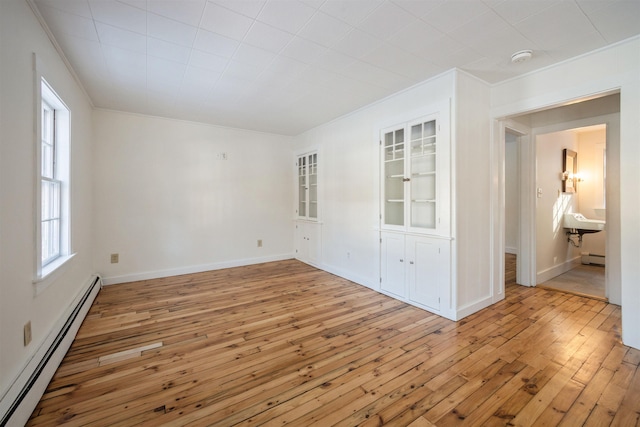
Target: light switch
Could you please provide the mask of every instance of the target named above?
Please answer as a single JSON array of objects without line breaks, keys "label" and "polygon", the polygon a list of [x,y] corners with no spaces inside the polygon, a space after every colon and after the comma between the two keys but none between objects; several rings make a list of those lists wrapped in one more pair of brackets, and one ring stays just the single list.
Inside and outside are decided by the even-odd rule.
[{"label": "light switch", "polygon": [[541,198],[542,196],[542,189],[543,188],[539,187],[537,189],[537,198]]}]

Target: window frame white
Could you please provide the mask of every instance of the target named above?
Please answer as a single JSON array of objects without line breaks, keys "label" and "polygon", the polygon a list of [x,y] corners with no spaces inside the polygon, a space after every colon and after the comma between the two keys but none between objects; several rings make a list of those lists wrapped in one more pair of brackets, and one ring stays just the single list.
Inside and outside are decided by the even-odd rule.
[{"label": "window frame white", "polygon": [[[71,140],[70,130],[71,126],[71,114],[68,107],[43,76],[38,66],[37,58],[34,58],[35,68],[35,127],[36,131],[35,144],[35,201],[34,205],[35,227],[35,269],[33,282],[36,287],[35,291],[36,295],[48,287],[68,266],[75,255],[72,250],[71,239],[71,203],[70,199],[71,173],[71,160],[70,156]],[[59,197],[58,218],[53,219],[58,222],[58,250],[55,255],[43,260],[43,222],[52,218],[44,218],[43,207],[43,186],[48,182],[59,187]],[[44,105],[48,106],[55,117],[51,135],[53,139],[53,167],[55,171],[48,176],[43,173],[43,115]]]},{"label": "window frame white", "polygon": [[56,109],[49,104],[49,100],[43,97],[41,104],[41,136],[40,155],[41,159],[40,176],[40,211],[41,215],[40,222],[40,262],[43,269],[62,255],[62,192],[63,182],[59,175],[57,157],[58,136],[56,130]]}]

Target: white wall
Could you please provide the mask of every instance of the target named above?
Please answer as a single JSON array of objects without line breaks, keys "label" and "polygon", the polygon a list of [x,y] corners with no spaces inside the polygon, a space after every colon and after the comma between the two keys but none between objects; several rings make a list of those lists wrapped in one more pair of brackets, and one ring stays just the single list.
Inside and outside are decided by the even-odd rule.
[{"label": "white wall", "polygon": [[[588,218],[606,220],[606,217],[599,217],[595,210],[605,208],[605,195],[604,186],[605,182],[604,167],[606,144],[606,129],[602,127],[590,127],[583,130],[577,130],[578,144],[577,156],[578,170],[583,180],[578,185],[579,211]],[[581,251],[604,256],[606,252],[606,240],[607,230],[587,235],[583,240]],[[612,187],[611,191],[616,190]]]},{"label": "white wall", "polygon": [[563,193],[560,175],[562,171],[562,157],[563,149],[578,151],[578,137],[573,131],[565,131],[536,135],[536,188],[541,190],[541,196],[536,199],[536,259],[537,283],[542,283],[573,268],[572,262],[580,256],[580,251],[568,242],[563,225],[563,217],[565,213],[574,212],[580,212],[577,193]]},{"label": "white wall", "polygon": [[[95,150],[94,162],[95,184],[95,199],[94,266],[105,278],[105,283],[112,283],[186,273],[293,257],[292,201],[292,152],[289,138],[280,136],[167,119],[100,110],[96,110],[93,115]],[[111,253],[119,253],[119,263],[111,264]],[[257,247],[257,239],[263,240],[263,247]]]},{"label": "white wall", "polygon": [[[70,305],[76,295],[83,290],[93,271],[91,264],[91,239],[93,223],[91,215],[92,193],[92,163],[91,105],[59,57],[25,0],[1,0],[0,5],[0,112],[0,218],[0,396],[2,396]],[[71,110],[71,224],[72,250],[77,253],[64,273],[37,296],[34,291],[35,235],[35,156],[34,119],[35,111],[33,57],[34,51],[39,59],[43,75]],[[32,325],[33,340],[27,347],[23,346],[23,325],[29,321]]]},{"label": "white wall", "polygon": [[640,348],[640,297],[640,253],[637,249],[637,243],[640,239],[640,222],[637,215],[640,210],[640,170],[637,166],[640,162],[640,128],[637,121],[640,116],[640,38],[636,37],[623,43],[579,57],[561,64],[496,85],[492,88],[491,117],[498,118],[546,108],[582,98],[620,90],[620,146],[619,191],[620,203],[619,238],[612,239],[612,230],[608,229],[609,239],[607,250],[619,250],[621,291],[623,340],[627,345]]},{"label": "white wall", "polygon": [[457,292],[455,305],[459,313],[459,317],[463,317],[489,305],[503,296],[504,283],[499,283],[492,287],[491,272],[491,250],[492,244],[490,228],[494,213],[490,209],[492,172],[491,165],[490,121],[489,116],[490,91],[488,85],[465,73],[457,73],[455,105],[455,117],[452,121],[453,130],[452,137],[454,148],[452,155],[452,182],[453,190],[452,207],[455,219],[454,246],[454,281]]}]

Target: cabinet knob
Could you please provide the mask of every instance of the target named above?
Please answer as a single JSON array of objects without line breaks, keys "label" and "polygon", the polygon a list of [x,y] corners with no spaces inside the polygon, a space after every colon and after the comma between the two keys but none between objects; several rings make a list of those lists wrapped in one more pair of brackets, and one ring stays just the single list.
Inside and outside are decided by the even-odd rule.
[{"label": "cabinet knob", "polygon": [[402,259],[398,260],[401,262],[404,262],[404,260]]},{"label": "cabinet knob", "polygon": [[415,263],[412,261],[410,261],[410,264],[412,265]]}]

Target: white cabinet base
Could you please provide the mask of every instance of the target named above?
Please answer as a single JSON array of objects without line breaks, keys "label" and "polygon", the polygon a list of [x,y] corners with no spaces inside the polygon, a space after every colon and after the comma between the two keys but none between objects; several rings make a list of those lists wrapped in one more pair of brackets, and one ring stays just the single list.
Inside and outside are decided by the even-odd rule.
[{"label": "white cabinet base", "polygon": [[451,285],[450,274],[451,258],[450,254],[451,240],[443,238],[392,232],[382,232],[381,237],[381,278],[380,289],[383,293],[447,318],[454,319],[455,315],[449,310]]},{"label": "white cabinet base", "polygon": [[307,221],[295,221],[295,255],[296,259],[315,266],[319,265],[321,261],[321,224],[317,222]]}]

